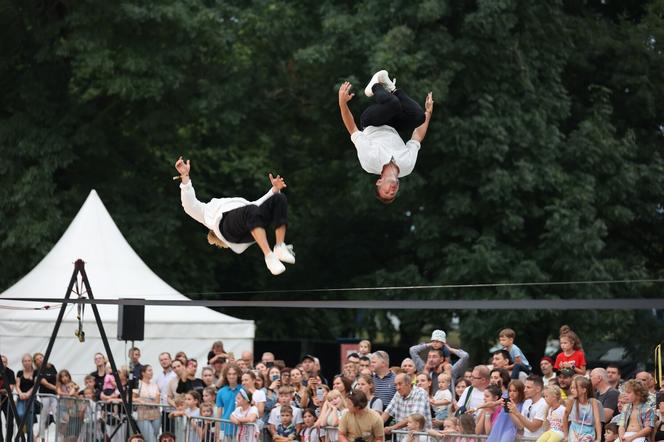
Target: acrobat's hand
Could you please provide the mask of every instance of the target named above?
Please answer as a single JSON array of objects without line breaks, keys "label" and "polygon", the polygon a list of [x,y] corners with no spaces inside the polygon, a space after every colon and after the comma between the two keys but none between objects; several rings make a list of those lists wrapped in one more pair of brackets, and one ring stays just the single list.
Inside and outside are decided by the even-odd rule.
[{"label": "acrobat's hand", "polygon": [[427,112],[431,115],[433,111],[433,106],[434,102],[432,96],[432,92],[429,92],[425,100],[425,112]]},{"label": "acrobat's hand", "polygon": [[177,161],[176,160],[175,167],[176,169],[180,175],[181,176],[188,176],[190,172],[190,160],[184,161],[181,155]]},{"label": "acrobat's hand", "polygon": [[352,99],[354,95],[355,94],[350,92],[350,91],[352,87],[351,83],[347,81],[345,81],[341,86],[339,90],[339,103],[340,105],[346,103]]},{"label": "acrobat's hand", "polygon": [[283,178],[279,175],[278,174],[275,178],[270,172],[269,177],[270,181],[272,184],[273,188],[279,191],[287,187],[287,186]]}]

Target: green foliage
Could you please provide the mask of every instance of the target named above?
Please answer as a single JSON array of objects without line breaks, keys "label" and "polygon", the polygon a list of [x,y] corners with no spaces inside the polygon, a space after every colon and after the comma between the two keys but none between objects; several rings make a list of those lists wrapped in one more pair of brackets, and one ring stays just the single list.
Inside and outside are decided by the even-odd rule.
[{"label": "green foliage", "polygon": [[[623,6],[579,2],[362,0],[357,2],[166,0],[34,4],[8,0],[0,6],[2,60],[0,64],[0,144],[4,153],[0,181],[6,196],[0,200],[0,250],[12,256],[0,273],[0,287],[7,287],[34,265],[60,236],[90,190],[95,187],[132,246],[158,274],[183,292],[460,283],[533,282],[662,277],[664,168],[662,149],[664,104],[663,0]],[[369,101],[360,91],[370,74],[383,66],[398,78],[397,84],[419,101],[431,90],[437,106],[414,173],[403,180],[401,194],[394,204],[384,207],[373,198],[373,178],[363,173],[339,117],[335,89],[348,78],[358,93],[350,105],[357,118]],[[290,205],[289,238],[296,244],[298,264],[278,279],[269,276],[255,247],[240,257],[208,247],[204,230],[182,212],[171,166],[178,154],[192,159],[194,183],[201,200],[223,195],[260,196],[268,186],[267,172],[278,172],[287,178]],[[235,309],[228,313],[257,319],[259,337],[323,339],[361,335],[397,344],[412,344],[435,328],[450,326],[451,311],[280,311],[276,322],[272,311]],[[526,350],[537,355],[564,322],[577,329],[586,342],[607,337],[627,342],[632,328],[648,323],[654,339],[661,324],[640,313],[515,312],[461,311],[461,336],[465,347],[480,355],[495,342],[497,330],[507,325],[517,330]],[[384,293],[385,299],[536,298],[657,296],[657,286],[592,286],[485,289]]]}]

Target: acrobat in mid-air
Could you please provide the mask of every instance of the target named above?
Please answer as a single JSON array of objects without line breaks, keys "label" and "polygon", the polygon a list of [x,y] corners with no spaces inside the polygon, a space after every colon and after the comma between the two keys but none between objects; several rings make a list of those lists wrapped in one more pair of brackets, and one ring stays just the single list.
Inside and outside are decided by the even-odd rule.
[{"label": "acrobat in mid-air", "polygon": [[[368,173],[380,175],[376,183],[377,198],[385,204],[394,202],[399,188],[399,178],[411,173],[415,165],[420,145],[426,134],[433,109],[433,100],[431,91],[426,97],[424,110],[401,89],[396,89],[395,80],[390,80],[387,70],[382,70],[374,74],[364,91],[368,97],[374,96],[376,101],[361,113],[359,129],[347,104],[355,94],[350,92],[352,85],[347,81],[342,84],[339,90],[339,105],[342,119],[357,150],[358,158],[363,169]],[[413,131],[410,140],[405,144],[398,132]]]},{"label": "acrobat in mid-air", "polygon": [[[287,221],[287,199],[281,191],[287,185],[282,177],[269,175],[272,186],[264,196],[252,202],[240,197],[214,198],[209,203],[203,203],[197,199],[190,177],[190,160],[184,161],[181,156],[174,165],[179,174],[182,206],[187,214],[208,228],[208,242],[219,247],[229,248],[239,255],[256,241],[264,255],[266,265],[274,276],[286,271],[283,263],[294,264],[295,258],[290,247],[285,244]],[[275,248],[271,249],[267,240],[266,229],[271,225],[275,226]]]}]

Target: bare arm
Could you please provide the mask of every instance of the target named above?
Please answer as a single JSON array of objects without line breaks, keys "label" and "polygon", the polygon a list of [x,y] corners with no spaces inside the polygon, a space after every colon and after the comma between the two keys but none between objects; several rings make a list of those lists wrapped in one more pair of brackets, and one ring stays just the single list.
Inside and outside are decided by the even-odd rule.
[{"label": "bare arm", "polygon": [[414,130],[410,139],[420,142],[422,142],[425,137],[428,128],[432,113],[433,109],[433,104],[432,91],[427,96],[425,102],[425,122]]},{"label": "bare arm", "polygon": [[347,80],[341,86],[339,90],[339,105],[342,119],[345,126],[348,131],[351,135],[358,130],[352,114],[348,106],[348,102],[353,98],[354,94],[349,92],[352,86]]}]

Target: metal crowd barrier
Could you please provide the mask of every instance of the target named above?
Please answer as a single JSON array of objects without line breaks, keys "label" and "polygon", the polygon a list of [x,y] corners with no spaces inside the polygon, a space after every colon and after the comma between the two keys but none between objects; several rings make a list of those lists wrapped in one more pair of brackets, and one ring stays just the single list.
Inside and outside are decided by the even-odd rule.
[{"label": "metal crowd barrier", "polygon": [[[125,442],[129,428],[128,420],[120,401],[93,401],[77,397],[63,397],[47,394],[39,394],[37,398],[38,404],[31,423],[32,435],[31,440],[49,442]],[[133,403],[132,414],[147,442],[156,442],[160,433],[168,431],[173,433],[176,429],[176,418],[168,417],[173,407],[156,404]],[[0,440],[4,439],[10,427],[12,437],[17,434],[16,423],[9,424],[7,413],[0,414],[3,419]],[[6,440],[14,440],[10,435]],[[27,429],[29,435],[31,430]]]},{"label": "metal crowd barrier", "polygon": [[[414,435],[419,437],[414,439],[418,442],[483,442],[488,439],[488,435],[467,434],[459,433],[450,433],[440,437],[432,436],[425,432],[413,432]],[[407,430],[400,429],[398,430],[393,430],[391,434],[391,439],[393,442],[404,441],[411,432]],[[515,442],[535,442],[537,438],[526,437],[517,435]]]},{"label": "metal crowd barrier", "polygon": [[243,424],[239,425],[233,424],[230,420],[211,417],[204,417],[192,417],[186,418],[185,425],[179,428],[174,432],[176,441],[195,442],[259,442],[264,440],[264,433],[262,432],[261,424],[257,423]]}]

